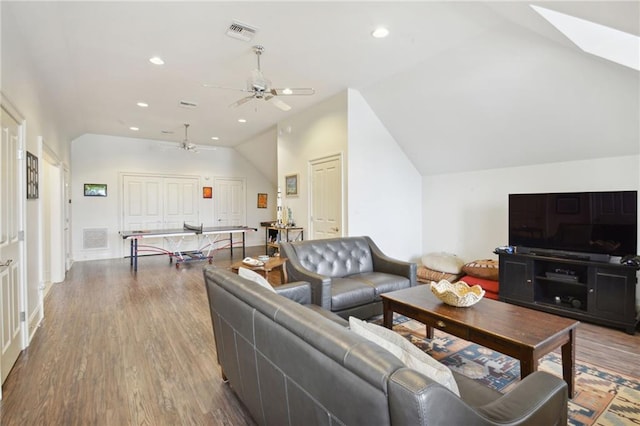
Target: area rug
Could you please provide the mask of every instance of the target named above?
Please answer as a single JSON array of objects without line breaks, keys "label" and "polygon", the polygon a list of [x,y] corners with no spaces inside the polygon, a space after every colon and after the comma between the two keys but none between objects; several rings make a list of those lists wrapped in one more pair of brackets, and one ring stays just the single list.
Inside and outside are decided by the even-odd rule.
[{"label": "area rug", "polygon": [[[575,395],[569,402],[569,425],[586,425],[616,426],[640,425],[640,379],[620,374],[576,360]],[[437,330],[431,340],[425,338],[425,325],[397,314],[394,317],[394,330],[433,357],[457,372],[478,381],[487,386],[505,393],[519,381],[520,373],[519,361],[510,357]],[[560,355],[551,352],[540,360],[539,369],[562,378],[562,367]],[[383,318],[377,317],[372,322],[381,323]]]}]

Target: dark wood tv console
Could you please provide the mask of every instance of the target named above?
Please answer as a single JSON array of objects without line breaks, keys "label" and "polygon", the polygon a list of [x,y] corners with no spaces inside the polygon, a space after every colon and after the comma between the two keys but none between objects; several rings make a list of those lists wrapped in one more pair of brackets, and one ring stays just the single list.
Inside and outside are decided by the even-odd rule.
[{"label": "dark wood tv console", "polygon": [[608,326],[624,329],[628,334],[634,334],[640,319],[640,313],[636,313],[636,268],[628,265],[525,254],[511,254],[501,253],[499,257],[499,296],[500,300],[564,316]]}]

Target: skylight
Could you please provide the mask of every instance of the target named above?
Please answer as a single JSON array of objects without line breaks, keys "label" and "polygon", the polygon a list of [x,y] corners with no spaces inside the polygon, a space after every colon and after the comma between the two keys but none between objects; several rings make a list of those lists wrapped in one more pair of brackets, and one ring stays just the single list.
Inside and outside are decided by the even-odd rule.
[{"label": "skylight", "polygon": [[599,24],[537,6],[531,4],[532,8],[567,37],[581,49],[586,52],[634,69],[640,71],[640,37]]}]

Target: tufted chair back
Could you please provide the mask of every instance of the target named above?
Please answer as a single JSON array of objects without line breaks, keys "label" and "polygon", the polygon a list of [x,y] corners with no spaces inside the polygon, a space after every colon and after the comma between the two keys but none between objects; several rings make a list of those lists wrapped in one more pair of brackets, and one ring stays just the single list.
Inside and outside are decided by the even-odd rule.
[{"label": "tufted chair back", "polygon": [[312,272],[333,278],[342,277],[355,274],[373,271],[373,263],[370,246],[367,240],[362,237],[347,237],[343,238],[306,241],[305,244],[296,245],[292,243],[292,247],[297,256],[298,260],[303,267]]}]

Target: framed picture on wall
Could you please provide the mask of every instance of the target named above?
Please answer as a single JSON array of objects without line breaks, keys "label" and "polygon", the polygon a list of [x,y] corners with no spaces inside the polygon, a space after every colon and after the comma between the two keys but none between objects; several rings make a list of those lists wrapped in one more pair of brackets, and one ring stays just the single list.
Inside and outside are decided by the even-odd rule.
[{"label": "framed picture on wall", "polygon": [[257,208],[267,208],[268,193],[258,193],[257,196]]},{"label": "framed picture on wall", "polygon": [[296,174],[285,175],[285,195],[288,197],[297,197],[299,189],[298,187],[299,183],[299,174],[295,173]]},{"label": "framed picture on wall", "polygon": [[84,196],[107,197],[107,184],[98,184],[84,183]]},{"label": "framed picture on wall", "polygon": [[211,199],[212,197],[212,187],[203,187],[203,198],[207,199]]},{"label": "framed picture on wall", "polygon": [[27,199],[35,199],[39,198],[39,179],[38,158],[34,155],[27,151],[27,157],[26,155],[27,165]]}]

